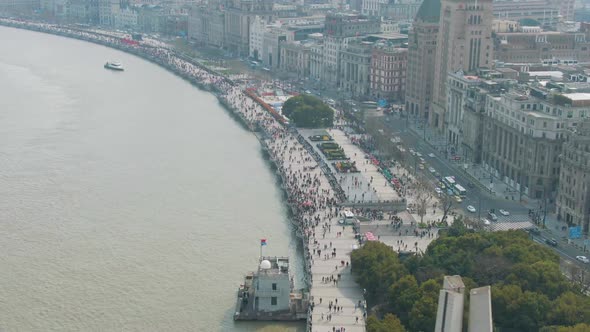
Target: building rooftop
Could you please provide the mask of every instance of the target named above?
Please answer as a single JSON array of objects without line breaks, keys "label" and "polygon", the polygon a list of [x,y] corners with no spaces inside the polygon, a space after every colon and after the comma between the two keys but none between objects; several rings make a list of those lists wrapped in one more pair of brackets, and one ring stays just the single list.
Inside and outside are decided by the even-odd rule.
[{"label": "building rooftop", "polygon": [[439,23],[441,3],[440,0],[424,0],[419,9],[416,15],[415,20],[421,20],[426,22]]}]

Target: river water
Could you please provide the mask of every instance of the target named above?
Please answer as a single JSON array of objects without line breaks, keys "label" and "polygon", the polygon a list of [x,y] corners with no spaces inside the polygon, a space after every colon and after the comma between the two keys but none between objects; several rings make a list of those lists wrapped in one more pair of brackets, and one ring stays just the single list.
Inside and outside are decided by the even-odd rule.
[{"label": "river water", "polygon": [[[265,255],[290,255],[297,274],[301,276],[301,263],[276,177],[263,157],[258,141],[226,112],[212,95],[201,91],[158,66],[128,54],[85,42],[0,26],[0,331],[300,331],[303,324],[234,323],[232,319],[236,291],[245,273],[255,269],[258,261],[260,237],[268,239]],[[127,69],[122,73],[109,71],[102,68],[106,60],[120,60]]]}]

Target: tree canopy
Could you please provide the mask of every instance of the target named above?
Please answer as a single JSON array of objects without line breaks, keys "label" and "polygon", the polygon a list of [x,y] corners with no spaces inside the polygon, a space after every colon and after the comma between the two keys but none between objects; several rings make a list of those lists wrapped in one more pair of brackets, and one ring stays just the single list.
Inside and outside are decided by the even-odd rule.
[{"label": "tree canopy", "polygon": [[283,115],[285,116],[298,127],[309,128],[321,128],[330,127],[333,125],[334,115],[333,109],[331,108],[320,99],[314,96],[306,94],[301,95],[289,98],[283,105],[282,110]]},{"label": "tree canopy", "polygon": [[515,231],[487,233],[468,232],[462,225],[451,226],[441,237],[430,244],[423,256],[412,256],[402,259],[388,246],[378,242],[368,242],[350,255],[355,278],[366,291],[368,304],[376,315],[369,317],[367,328],[369,332],[401,330],[394,324],[389,328],[385,318],[392,314],[406,331],[432,331],[435,325],[438,296],[444,275],[461,275],[466,287],[465,294],[469,294],[469,289],[482,286],[491,285],[493,319],[496,327],[513,331],[589,331],[586,324],[590,324],[590,300],[577,285],[568,281],[560,271],[558,257],[553,251],[530,240],[524,232]]}]

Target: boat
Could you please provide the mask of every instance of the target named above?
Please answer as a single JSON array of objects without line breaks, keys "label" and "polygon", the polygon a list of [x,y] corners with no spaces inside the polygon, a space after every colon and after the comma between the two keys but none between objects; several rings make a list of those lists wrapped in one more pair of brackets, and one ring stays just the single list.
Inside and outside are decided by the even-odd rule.
[{"label": "boat", "polygon": [[124,71],[124,69],[121,63],[117,62],[106,62],[104,66],[105,69],[108,69],[118,71]]}]

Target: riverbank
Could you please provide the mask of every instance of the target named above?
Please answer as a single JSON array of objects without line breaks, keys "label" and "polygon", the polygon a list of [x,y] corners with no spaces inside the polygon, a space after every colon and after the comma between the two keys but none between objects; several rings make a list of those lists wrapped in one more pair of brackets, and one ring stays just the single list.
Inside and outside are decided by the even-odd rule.
[{"label": "riverbank", "polygon": [[[349,255],[355,241],[352,229],[337,230],[337,218],[341,201],[340,193],[330,180],[308,147],[302,144],[302,137],[297,131],[283,124],[275,114],[269,112],[267,105],[253,99],[244,93],[244,87],[164,47],[151,45],[147,42],[130,45],[121,38],[95,34],[51,25],[0,19],[0,24],[13,27],[54,34],[100,44],[139,56],[165,68],[205,90],[213,92],[226,107],[230,110],[251,130],[260,132],[257,136],[283,183],[282,187],[287,195],[287,202],[293,213],[292,221],[296,227],[304,249],[305,265],[305,279],[314,301],[308,320],[309,330],[344,329],[348,331],[364,331],[364,316],[358,313],[361,317],[358,323],[351,313],[357,311],[357,302],[362,300],[362,295],[350,274]],[[335,273],[325,269],[326,266],[334,266],[339,273]],[[321,250],[327,255],[328,248],[333,251],[325,259],[321,257]],[[314,263],[314,255],[319,256]],[[325,281],[331,279],[332,285]],[[336,279],[343,282],[338,285]]]}]

